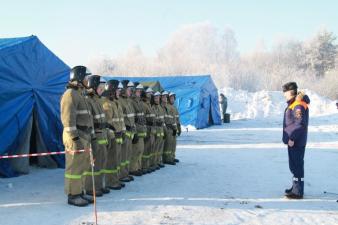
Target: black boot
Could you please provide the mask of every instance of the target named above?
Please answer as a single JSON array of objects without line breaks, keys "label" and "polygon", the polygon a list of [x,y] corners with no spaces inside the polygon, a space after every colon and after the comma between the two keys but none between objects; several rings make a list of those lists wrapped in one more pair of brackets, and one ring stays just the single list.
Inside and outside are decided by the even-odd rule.
[{"label": "black boot", "polygon": [[110,191],[108,187],[105,187],[101,189],[101,190],[103,194],[107,194],[111,192]]},{"label": "black boot", "polygon": [[290,194],[292,191],[292,187],[288,189],[285,189],[285,194]]},{"label": "black boot", "polygon": [[131,181],[129,177],[126,177],[119,179],[121,182],[130,182]]},{"label": "black boot", "polygon": [[303,199],[303,195],[298,195],[291,192],[291,193],[285,195],[286,198],[291,199]]},{"label": "black boot", "polygon": [[89,203],[89,202],[81,197],[81,195],[68,195],[68,204],[71,205],[77,206],[79,207],[83,207],[88,205]]},{"label": "black boot", "polygon": [[[103,192],[100,190],[96,190],[95,194],[97,198],[98,197],[102,197],[103,196]],[[93,191],[86,191],[86,194],[92,196],[93,196]]]},{"label": "black boot", "polygon": [[131,175],[136,176],[142,176],[143,175],[142,171],[138,170],[136,171],[130,172]]},{"label": "black boot", "polygon": [[174,162],[179,163],[179,159],[174,159]]},{"label": "black boot", "polygon": [[89,203],[91,204],[94,203],[94,198],[91,196],[87,194],[83,194],[82,193],[81,198],[85,200]]},{"label": "black boot", "polygon": [[120,185],[109,186],[109,189],[116,190],[121,190],[122,188],[123,187],[119,184]]},{"label": "black boot", "polygon": [[303,197],[304,183],[304,179],[302,178],[293,178],[293,185],[291,191],[292,192],[286,193],[286,195],[285,196],[290,199],[302,199]]}]

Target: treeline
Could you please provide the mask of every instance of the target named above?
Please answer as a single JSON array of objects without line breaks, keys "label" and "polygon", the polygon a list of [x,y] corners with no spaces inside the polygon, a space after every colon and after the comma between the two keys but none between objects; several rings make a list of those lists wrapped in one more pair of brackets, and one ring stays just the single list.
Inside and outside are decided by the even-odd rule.
[{"label": "treeline", "polygon": [[211,74],[218,87],[231,87],[250,91],[265,90],[280,90],[283,83],[292,80],[298,82],[301,87],[310,89],[320,94],[338,100],[338,61],[336,37],[332,32],[322,29],[306,40],[286,40],[280,41],[268,50],[263,43],[259,43],[253,51],[245,54],[238,51],[238,46],[234,31],[228,28],[220,31],[209,23],[200,23],[182,27],[173,34],[162,48],[158,50],[155,57],[146,57],[139,46],[130,47],[124,54],[114,58],[104,57],[94,60],[90,63],[95,72],[103,74],[133,76],[186,75]]}]

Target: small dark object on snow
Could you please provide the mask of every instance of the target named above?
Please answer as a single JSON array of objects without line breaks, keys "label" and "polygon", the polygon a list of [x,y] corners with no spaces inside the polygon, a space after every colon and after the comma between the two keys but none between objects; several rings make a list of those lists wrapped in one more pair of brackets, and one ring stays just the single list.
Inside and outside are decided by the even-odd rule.
[{"label": "small dark object on snow", "polygon": [[261,209],[264,208],[260,205],[256,205],[253,207]]}]

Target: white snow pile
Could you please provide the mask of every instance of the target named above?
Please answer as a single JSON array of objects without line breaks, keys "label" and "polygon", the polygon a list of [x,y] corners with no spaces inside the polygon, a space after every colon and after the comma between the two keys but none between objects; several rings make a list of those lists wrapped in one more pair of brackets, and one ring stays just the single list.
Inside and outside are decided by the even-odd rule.
[{"label": "white snow pile", "polygon": [[[224,94],[228,100],[228,108],[227,112],[231,114],[231,120],[246,119],[260,119],[270,117],[276,118],[280,118],[282,115],[286,106],[285,100],[282,92],[278,91],[267,91],[263,90],[258,92],[250,92],[242,90],[235,90],[231,88],[224,88],[219,90],[219,92]],[[305,92],[309,97],[311,101],[309,108],[310,108],[310,117],[337,113],[336,105],[335,104],[336,102],[329,99],[321,96],[310,90],[305,90]]]}]

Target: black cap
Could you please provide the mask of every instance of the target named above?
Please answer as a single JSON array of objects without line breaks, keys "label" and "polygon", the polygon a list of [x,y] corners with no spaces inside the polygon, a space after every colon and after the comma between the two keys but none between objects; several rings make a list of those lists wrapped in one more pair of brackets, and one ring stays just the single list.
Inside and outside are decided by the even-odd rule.
[{"label": "black cap", "polygon": [[295,90],[293,91],[297,92],[298,87],[296,83],[297,82],[289,82],[285,84],[281,87],[283,88],[283,92],[288,92],[286,91]]}]

